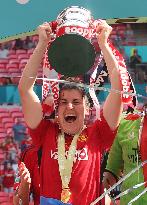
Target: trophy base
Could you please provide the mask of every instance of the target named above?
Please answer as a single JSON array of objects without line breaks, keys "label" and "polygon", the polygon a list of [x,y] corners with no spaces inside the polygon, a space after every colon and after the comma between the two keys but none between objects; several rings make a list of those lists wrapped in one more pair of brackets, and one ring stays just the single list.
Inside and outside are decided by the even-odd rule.
[{"label": "trophy base", "polygon": [[66,76],[71,76],[71,77],[80,75],[84,74],[90,70],[94,64],[96,55],[95,50],[93,46],[90,42],[90,41],[83,37],[79,35],[75,34],[66,34],[64,35],[59,37],[54,40],[51,44],[48,51],[48,58],[52,68],[53,68],[59,73]]}]

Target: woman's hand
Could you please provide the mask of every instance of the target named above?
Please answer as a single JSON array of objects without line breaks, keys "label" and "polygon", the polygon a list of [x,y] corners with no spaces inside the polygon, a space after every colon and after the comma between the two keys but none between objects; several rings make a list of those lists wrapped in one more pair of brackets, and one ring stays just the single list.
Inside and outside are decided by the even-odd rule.
[{"label": "woman's hand", "polygon": [[21,164],[19,166],[20,182],[21,180],[18,192],[20,196],[24,194],[24,192],[28,192],[28,195],[30,190],[31,179],[29,171],[26,167],[24,163],[22,161]]},{"label": "woman's hand", "polygon": [[99,20],[98,22],[97,20],[96,30],[98,43],[101,49],[102,49],[102,47],[106,45],[108,41],[108,37],[109,37],[112,30],[112,27],[108,25],[106,21],[104,20]]},{"label": "woman's hand", "polygon": [[39,43],[44,44],[45,42],[46,46],[51,39],[52,30],[49,23],[47,22],[46,22],[41,25],[39,25],[37,29],[39,37]]}]

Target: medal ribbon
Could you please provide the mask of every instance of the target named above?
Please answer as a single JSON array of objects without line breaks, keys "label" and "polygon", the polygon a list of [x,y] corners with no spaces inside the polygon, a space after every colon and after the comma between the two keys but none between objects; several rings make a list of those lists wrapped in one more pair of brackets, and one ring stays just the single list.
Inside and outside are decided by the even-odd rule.
[{"label": "medal ribbon", "polygon": [[62,182],[62,188],[69,188],[69,184],[71,177],[72,169],[75,156],[77,144],[77,140],[79,136],[79,134],[76,134],[73,139],[71,145],[70,145],[67,157],[65,156],[66,154],[65,145],[65,141],[64,134],[59,134],[58,141],[58,158],[59,170]]},{"label": "medal ribbon", "polygon": [[58,136],[58,161],[60,176],[61,176],[62,186],[61,201],[65,202],[63,203],[68,203],[70,199],[71,191],[70,193],[69,185],[71,177],[72,169],[76,152],[77,145],[77,141],[80,134],[85,128],[85,125],[80,132],[74,135],[74,136],[68,151],[68,154],[66,154],[65,145],[65,140],[64,133],[60,133]]}]

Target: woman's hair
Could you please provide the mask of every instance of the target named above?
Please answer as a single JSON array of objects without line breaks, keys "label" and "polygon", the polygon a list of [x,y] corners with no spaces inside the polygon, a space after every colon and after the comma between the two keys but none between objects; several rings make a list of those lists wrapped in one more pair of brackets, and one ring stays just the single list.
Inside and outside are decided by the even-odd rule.
[{"label": "woman's hair", "polygon": [[60,93],[64,90],[76,90],[80,92],[83,98],[84,96],[85,98],[86,94],[84,87],[80,86],[76,83],[74,82],[69,82],[71,83],[67,83],[63,85],[61,85],[59,93],[59,97],[60,97]]},{"label": "woman's hair", "polygon": [[90,97],[89,93],[87,93],[85,88],[83,88],[85,87],[81,85],[81,87],[79,81],[78,83],[71,81],[72,82],[68,82],[64,84],[60,84],[59,99],[60,101],[60,95],[63,90],[76,90],[80,92],[82,97],[85,98],[86,106],[90,107],[91,103],[90,100],[91,102],[89,95]]}]

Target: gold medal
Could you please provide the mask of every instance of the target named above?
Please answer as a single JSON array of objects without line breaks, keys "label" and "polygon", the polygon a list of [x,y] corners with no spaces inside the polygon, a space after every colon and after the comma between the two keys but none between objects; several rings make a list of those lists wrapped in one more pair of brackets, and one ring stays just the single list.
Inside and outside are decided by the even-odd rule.
[{"label": "gold medal", "polygon": [[69,188],[63,188],[62,190],[61,197],[61,201],[64,203],[68,203],[70,199],[71,193]]}]

